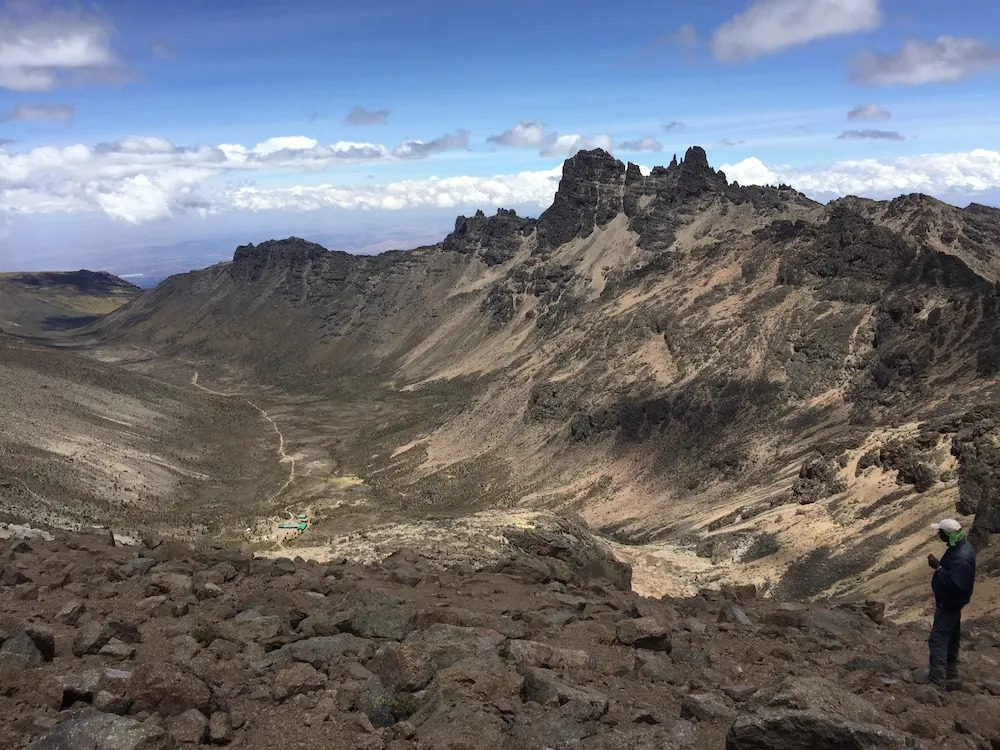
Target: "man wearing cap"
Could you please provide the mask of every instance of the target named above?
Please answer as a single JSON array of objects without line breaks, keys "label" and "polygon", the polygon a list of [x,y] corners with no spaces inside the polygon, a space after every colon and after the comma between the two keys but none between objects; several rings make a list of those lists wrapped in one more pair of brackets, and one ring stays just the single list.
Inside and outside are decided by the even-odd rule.
[{"label": "man wearing cap", "polygon": [[931,527],[938,532],[939,539],[949,545],[940,560],[933,554],[928,554],[928,563],[933,570],[932,587],[935,599],[935,615],[929,639],[930,662],[929,681],[943,688],[950,683],[954,685],[959,680],[958,665],[961,631],[961,610],[970,600],[973,590],[975,576],[976,556],[975,550],[965,537],[960,523],[953,519],[943,519]]}]

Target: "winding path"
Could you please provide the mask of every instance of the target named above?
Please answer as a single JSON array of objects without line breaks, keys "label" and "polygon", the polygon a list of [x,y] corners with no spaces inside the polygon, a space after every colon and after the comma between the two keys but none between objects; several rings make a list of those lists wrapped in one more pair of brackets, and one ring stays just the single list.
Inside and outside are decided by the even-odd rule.
[{"label": "winding path", "polygon": [[[279,440],[277,451],[279,458],[279,462],[290,464],[288,477],[282,486],[274,493],[267,498],[268,502],[272,502],[278,498],[289,488],[296,478],[296,459],[285,451],[285,438],[275,420],[268,412],[242,393],[223,392],[214,390],[199,384],[199,373],[195,369],[190,382],[192,386],[204,392],[214,396],[228,398],[241,398],[261,415],[271,425]],[[134,349],[150,354],[154,357],[161,358],[159,354],[151,349],[130,345]],[[290,511],[286,507],[286,513]]]}]

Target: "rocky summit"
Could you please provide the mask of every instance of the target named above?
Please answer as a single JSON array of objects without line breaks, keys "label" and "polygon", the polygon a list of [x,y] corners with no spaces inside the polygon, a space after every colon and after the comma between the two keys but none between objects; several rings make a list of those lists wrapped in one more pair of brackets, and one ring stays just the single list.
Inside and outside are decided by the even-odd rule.
[{"label": "rocky summit", "polygon": [[489,568],[441,570],[413,550],[399,549],[378,565],[257,558],[244,551],[148,536],[139,546],[114,546],[108,533],[42,535],[22,531],[4,542],[0,561],[0,747],[39,750],[165,750],[204,746],[294,750],[328,746],[356,750],[469,750],[726,748],[730,750],[989,748],[1000,744],[1000,687],[993,673],[1000,657],[1000,634],[980,627],[967,632],[962,688],[946,693],[916,682],[912,671],[925,660],[924,632],[885,620],[883,603],[869,600],[819,601],[803,604],[758,598],[754,586],[730,587],[681,598],[638,596],[629,589],[630,571],[577,524],[556,533],[518,532],[506,555]]}]

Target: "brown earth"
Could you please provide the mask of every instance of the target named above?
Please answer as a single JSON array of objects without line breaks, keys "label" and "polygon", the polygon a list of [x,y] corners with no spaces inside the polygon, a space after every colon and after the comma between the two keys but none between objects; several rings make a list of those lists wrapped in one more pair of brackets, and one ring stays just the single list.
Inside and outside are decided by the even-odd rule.
[{"label": "brown earth", "polygon": [[913,671],[925,662],[924,630],[883,620],[883,604],[869,600],[820,601],[805,606],[757,599],[752,586],[702,592],[694,597],[645,598],[628,590],[628,572],[579,526],[566,523],[554,530],[507,529],[508,550],[496,565],[442,570],[418,553],[400,549],[377,566],[254,558],[237,550],[146,537],[139,547],[109,546],[107,533],[42,538],[29,530],[12,530],[0,556],[0,742],[3,748],[168,750],[205,744],[252,748],[344,747],[354,750],[626,748],[786,748],[990,748],[1000,740],[1000,688],[994,675],[1000,660],[1000,639],[995,623],[979,622],[966,627],[962,685],[948,693],[915,683]]}]

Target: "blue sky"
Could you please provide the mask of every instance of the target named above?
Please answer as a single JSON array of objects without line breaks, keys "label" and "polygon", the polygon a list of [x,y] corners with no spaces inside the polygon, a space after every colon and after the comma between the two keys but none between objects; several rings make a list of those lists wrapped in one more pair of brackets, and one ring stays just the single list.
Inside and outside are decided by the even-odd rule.
[{"label": "blue sky", "polygon": [[850,192],[882,197],[910,191],[930,192],[955,202],[1000,201],[1000,3],[975,0],[715,0],[711,3],[512,1],[503,4],[442,1],[357,3],[305,1],[181,0],[160,4],[116,0],[87,4],[7,0],[0,11],[0,270],[39,263],[76,266],[81,259],[121,271],[137,268],[172,243],[253,240],[290,233],[332,237],[347,249],[373,249],[446,230],[458,213],[509,205],[536,214],[551,200],[562,160],[581,147],[603,146],[620,158],[652,167],[694,143],[705,146],[711,162],[742,182],[786,181],[823,200]]}]

